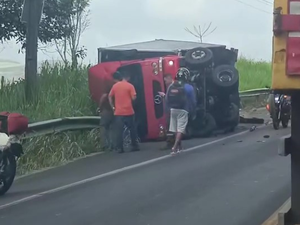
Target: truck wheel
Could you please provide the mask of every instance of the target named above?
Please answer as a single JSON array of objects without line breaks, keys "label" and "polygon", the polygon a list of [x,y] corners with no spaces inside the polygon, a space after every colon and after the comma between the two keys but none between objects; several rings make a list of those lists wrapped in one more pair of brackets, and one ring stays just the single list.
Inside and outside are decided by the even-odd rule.
[{"label": "truck wheel", "polygon": [[213,58],[213,52],[209,49],[207,48],[197,47],[186,52],[185,57],[185,62],[191,66],[203,66],[207,65],[211,63]]},{"label": "truck wheel", "polygon": [[226,114],[224,114],[222,118],[220,118],[218,125],[228,130],[229,131],[234,131],[234,130],[238,125],[240,121],[239,110],[238,106],[236,104],[232,103],[231,103]]},{"label": "truck wheel", "polygon": [[280,125],[280,121],[276,118],[272,120],[273,126],[274,129],[277,130],[278,130]]},{"label": "truck wheel", "polygon": [[[130,130],[125,126],[124,125],[123,136],[123,148],[127,148],[131,146],[131,141]],[[140,143],[141,141],[141,140],[138,136],[137,138],[137,142]]]},{"label": "truck wheel", "polygon": [[208,137],[212,135],[212,134],[216,129],[217,125],[216,124],[215,118],[211,115],[212,114],[206,113],[204,117],[203,127],[200,132],[199,135],[200,136],[204,137]]},{"label": "truck wheel", "polygon": [[268,100],[270,115],[272,119],[277,117],[275,102],[275,96],[274,94],[270,94]]},{"label": "truck wheel", "polygon": [[228,110],[229,110],[228,112],[228,116],[225,120],[225,121],[230,122],[236,123],[236,121],[239,121],[239,109],[237,105],[233,103],[231,103]]},{"label": "truck wheel", "polygon": [[186,133],[184,135],[184,139],[187,140],[192,138],[193,136],[193,128],[188,124],[186,128]]},{"label": "truck wheel", "polygon": [[288,127],[289,119],[287,118],[283,118],[281,122],[283,127],[283,128],[287,128]]},{"label": "truck wheel", "polygon": [[219,66],[218,66],[213,70],[211,78],[212,78],[212,82],[219,87],[223,87],[226,88],[234,86],[239,80],[239,75],[238,71],[234,66],[230,65],[221,65]]}]

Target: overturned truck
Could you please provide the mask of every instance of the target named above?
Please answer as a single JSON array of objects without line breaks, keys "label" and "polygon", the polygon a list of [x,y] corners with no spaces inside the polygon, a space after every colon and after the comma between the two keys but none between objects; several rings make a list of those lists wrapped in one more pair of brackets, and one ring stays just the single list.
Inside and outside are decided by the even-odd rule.
[{"label": "overturned truck", "polygon": [[93,100],[98,103],[102,94],[108,92],[113,84],[112,74],[116,71],[120,71],[124,73],[128,73],[131,77],[130,81],[136,89],[137,94],[137,98],[134,105],[136,115],[137,129],[139,137],[143,140],[151,140],[165,137],[166,133],[166,120],[164,103],[162,98],[158,92],[165,92],[164,76],[170,74],[175,78],[177,70],[181,67],[187,68],[190,72],[190,82],[195,88],[198,103],[196,116],[190,120],[187,129],[187,137],[209,136],[218,131],[233,131],[239,122],[239,74],[235,66],[237,59],[238,49],[228,49],[223,45],[206,44],[194,42],[159,40],[154,41],[145,42],[120,46],[98,49],[98,64],[89,69],[89,88]]}]

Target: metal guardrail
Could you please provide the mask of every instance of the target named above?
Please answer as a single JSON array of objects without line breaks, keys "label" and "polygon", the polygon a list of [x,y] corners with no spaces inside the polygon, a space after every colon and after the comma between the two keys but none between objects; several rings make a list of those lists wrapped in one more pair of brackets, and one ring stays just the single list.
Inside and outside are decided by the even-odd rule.
[{"label": "metal guardrail", "polygon": [[79,130],[94,129],[99,127],[100,120],[100,116],[85,116],[83,117],[68,117],[57,119],[50,120],[29,124],[28,131],[27,131],[25,136],[24,137],[25,139],[34,137],[39,136],[58,133],[68,131]]},{"label": "metal guardrail", "polygon": [[241,91],[239,92],[240,98],[247,97],[251,97],[263,95],[267,95],[270,94],[271,90],[272,89],[266,88],[263,88],[259,89],[254,89],[243,91]]},{"label": "metal guardrail", "polygon": [[[24,137],[25,139],[34,137],[39,136],[53,134],[68,131],[94,129],[99,127],[100,120],[100,116],[85,116],[83,117],[67,117],[63,118],[44,121],[29,124],[29,128],[28,131]],[[240,92],[240,98],[257,96],[269,94],[271,89],[264,88],[262,89],[254,89]]]}]

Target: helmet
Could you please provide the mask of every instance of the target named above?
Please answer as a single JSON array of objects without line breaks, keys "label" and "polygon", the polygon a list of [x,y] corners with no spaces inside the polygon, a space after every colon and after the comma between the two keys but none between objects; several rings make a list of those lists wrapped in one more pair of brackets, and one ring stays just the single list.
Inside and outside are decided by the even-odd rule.
[{"label": "helmet", "polygon": [[183,67],[181,67],[177,72],[176,76],[176,80],[185,81],[187,81],[188,80],[190,76],[190,72],[187,68]]}]

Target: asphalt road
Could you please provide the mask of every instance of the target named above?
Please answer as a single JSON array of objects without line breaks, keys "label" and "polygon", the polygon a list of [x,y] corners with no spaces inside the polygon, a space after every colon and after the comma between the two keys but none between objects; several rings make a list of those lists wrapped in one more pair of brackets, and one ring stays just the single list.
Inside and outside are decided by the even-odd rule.
[{"label": "asphalt road", "polygon": [[[54,225],[169,225],[214,225],[218,224],[227,225],[259,225],[266,219],[289,197],[290,185],[290,162],[289,157],[278,157],[277,152],[277,146],[280,137],[289,133],[290,129],[275,131],[270,126],[241,135],[204,145],[222,137],[189,141],[184,145],[188,148],[197,145],[203,145],[192,150],[172,157],[166,156],[167,152],[158,151],[158,143],[145,145],[145,151],[120,155],[110,154],[99,155],[74,162],[66,166],[47,171],[17,180],[10,192],[0,200],[0,225]],[[83,182],[61,188],[59,187],[94,176],[105,174]],[[143,165],[137,163],[161,157],[161,160]],[[137,164],[135,168],[128,169],[128,166]],[[271,135],[265,139],[263,135]]]}]

